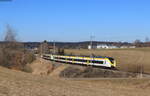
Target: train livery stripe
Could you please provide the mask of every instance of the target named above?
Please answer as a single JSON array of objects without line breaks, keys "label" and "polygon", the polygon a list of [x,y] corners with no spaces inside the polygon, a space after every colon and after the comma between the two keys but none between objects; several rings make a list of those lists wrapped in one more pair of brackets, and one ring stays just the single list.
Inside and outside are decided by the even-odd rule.
[{"label": "train livery stripe", "polygon": [[89,58],[91,57],[87,57],[73,56],[66,56],[58,55],[47,54],[43,55],[43,58],[48,60],[52,60],[56,61],[69,63],[81,64],[92,65],[97,66],[112,67],[116,67],[116,62],[113,58],[109,57],[105,57],[99,58],[101,57],[97,58],[99,57],[94,58],[96,57]]}]

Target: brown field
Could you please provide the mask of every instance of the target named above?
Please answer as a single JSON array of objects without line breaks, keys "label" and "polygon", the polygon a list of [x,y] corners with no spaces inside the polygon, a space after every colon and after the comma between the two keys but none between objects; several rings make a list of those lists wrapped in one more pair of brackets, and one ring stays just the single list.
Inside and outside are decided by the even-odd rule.
[{"label": "brown field", "polygon": [[[150,84],[150,79],[148,78],[69,78],[71,79],[65,78],[61,78],[59,77],[59,73],[70,65],[65,64],[61,65],[54,70],[50,73],[49,73],[47,69],[51,69],[50,65],[54,63],[38,58],[37,59],[37,60],[31,64],[34,68],[33,70],[33,74],[12,70],[1,67],[0,68],[0,96],[149,96]],[[146,52],[146,49],[145,51],[135,50],[135,52],[132,49],[130,54],[130,51],[127,55],[132,57],[131,53],[137,53],[140,54],[140,52],[144,53],[148,53],[149,51]],[[117,55],[123,53],[127,51],[128,53],[128,50],[105,50],[107,51],[114,54],[113,52],[117,51],[118,53]],[[67,50],[65,51],[83,52],[84,54],[89,51],[85,50]],[[97,50],[93,50],[93,52],[99,53],[97,52],[103,53],[101,52],[108,53],[103,50],[101,51]],[[120,55],[118,56],[122,56],[124,55]],[[121,66],[121,64],[119,65],[117,66]],[[123,67],[119,67],[117,68],[121,68]],[[47,72],[50,74],[46,74]],[[122,51],[121,53],[118,52]]]},{"label": "brown field", "polygon": [[115,58],[117,62],[117,68],[120,70],[124,71],[135,72],[140,71],[138,70],[142,67],[139,66],[142,66],[144,73],[150,73],[150,48],[137,48],[133,49],[111,49],[107,50],[109,49],[95,50],[91,50],[91,51],[87,49],[67,49],[66,48],[65,53],[69,54],[84,55],[88,55],[92,53],[93,54],[97,56],[109,56]]},{"label": "brown field", "polygon": [[44,75],[44,76],[37,75],[33,75],[29,73],[19,72],[20,71],[15,71],[8,69],[0,67],[0,96],[149,96],[150,83],[150,79],[125,79],[105,79],[85,80],[75,80],[73,79],[69,80],[58,78],[52,78],[54,77]]}]

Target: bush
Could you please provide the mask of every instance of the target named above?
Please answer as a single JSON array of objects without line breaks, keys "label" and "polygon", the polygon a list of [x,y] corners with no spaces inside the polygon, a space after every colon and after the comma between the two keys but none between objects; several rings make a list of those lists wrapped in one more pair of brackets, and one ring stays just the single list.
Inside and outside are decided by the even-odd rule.
[{"label": "bush", "polygon": [[26,65],[34,61],[35,59],[35,57],[33,53],[29,52],[29,51],[24,49],[23,45],[21,43],[13,42],[7,42],[3,44],[0,49],[0,59],[1,57],[0,61],[0,65],[11,69],[20,70],[26,70]]},{"label": "bush", "polygon": [[6,27],[6,34],[4,40],[4,41],[0,46],[0,65],[11,69],[22,70],[30,70],[27,68],[27,64],[32,62],[36,59],[35,58],[34,54],[33,54],[24,48],[24,45],[18,42],[17,42],[16,38],[16,34],[13,28],[8,24]]},{"label": "bush", "polygon": [[21,70],[28,73],[32,73],[33,72],[32,68],[28,65],[24,66],[25,67]]}]

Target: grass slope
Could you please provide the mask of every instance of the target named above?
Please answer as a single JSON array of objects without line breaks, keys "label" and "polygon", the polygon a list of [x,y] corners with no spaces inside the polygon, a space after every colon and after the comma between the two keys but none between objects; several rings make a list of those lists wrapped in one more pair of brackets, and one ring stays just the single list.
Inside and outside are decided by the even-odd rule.
[{"label": "grass slope", "polygon": [[150,80],[148,79],[118,79],[110,80],[112,79],[103,80],[105,79],[99,80],[84,80],[80,81],[76,80],[72,80],[56,79],[49,76],[44,76],[34,75],[27,73],[16,71],[14,71],[0,67],[0,96],[149,96],[150,82]]}]

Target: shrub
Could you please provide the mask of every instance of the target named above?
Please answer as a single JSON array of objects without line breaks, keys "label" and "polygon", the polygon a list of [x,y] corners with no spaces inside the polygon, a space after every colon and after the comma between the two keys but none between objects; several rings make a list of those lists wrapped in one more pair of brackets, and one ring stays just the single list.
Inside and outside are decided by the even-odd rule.
[{"label": "shrub", "polygon": [[32,68],[28,65],[27,65],[23,67],[22,71],[29,73],[32,73],[33,72]]},{"label": "shrub", "polygon": [[11,69],[22,70],[29,70],[26,65],[29,63],[30,63],[35,60],[35,58],[34,54],[33,54],[24,48],[24,45],[18,42],[17,43],[16,37],[16,33],[15,33],[13,28],[9,25],[7,25],[6,28],[6,33],[3,44],[0,45],[0,65]]},{"label": "shrub", "polygon": [[6,42],[0,49],[0,59],[1,57],[0,61],[0,65],[11,69],[20,70],[24,70],[24,67],[26,71],[26,65],[29,64],[35,60],[35,58],[34,54],[23,48],[23,45],[21,43],[13,42]]}]

